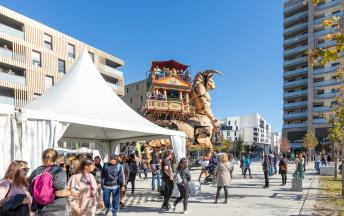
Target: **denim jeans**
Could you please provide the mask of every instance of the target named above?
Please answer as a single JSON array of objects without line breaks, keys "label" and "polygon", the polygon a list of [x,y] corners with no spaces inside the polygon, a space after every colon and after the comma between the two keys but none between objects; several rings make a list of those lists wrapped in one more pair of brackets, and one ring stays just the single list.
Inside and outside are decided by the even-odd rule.
[{"label": "denim jeans", "polygon": [[112,212],[115,216],[119,210],[120,194],[120,188],[121,187],[117,186],[113,189],[109,189],[105,188],[103,190],[103,200],[106,208],[109,209],[110,209],[110,197],[112,194]]},{"label": "denim jeans", "polygon": [[271,165],[270,164],[269,169],[268,175],[271,176],[273,175],[273,166]]},{"label": "denim jeans", "polygon": [[155,191],[155,181],[157,178],[157,186],[159,190],[160,186],[160,181],[161,183],[160,175],[160,171],[156,171],[158,172],[154,175],[152,175],[152,191]]}]

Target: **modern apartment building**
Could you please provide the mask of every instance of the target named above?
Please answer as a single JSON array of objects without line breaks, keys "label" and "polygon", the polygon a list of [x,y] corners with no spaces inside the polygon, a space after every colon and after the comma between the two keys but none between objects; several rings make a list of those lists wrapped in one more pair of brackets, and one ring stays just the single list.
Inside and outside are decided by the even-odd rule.
[{"label": "modern apartment building", "polygon": [[280,132],[275,132],[271,134],[271,146],[275,152],[280,153],[280,148],[281,140],[282,136]]},{"label": "modern apartment building", "polygon": [[221,134],[224,140],[230,138],[233,142],[241,138],[244,145],[248,145],[258,147],[259,149],[267,151],[271,149],[271,125],[267,121],[262,118],[262,116],[256,113],[252,113],[254,114],[249,114],[241,116],[228,117],[222,120],[221,130]]},{"label": "modern apartment building", "polygon": [[147,89],[147,81],[145,80],[141,80],[136,82],[125,85],[125,96],[122,97],[122,100],[135,111],[141,114],[142,108],[144,104],[146,99]]},{"label": "modern apartment building", "polygon": [[310,57],[307,55],[307,51],[319,47],[328,47],[334,45],[334,41],[325,41],[324,37],[331,32],[331,28],[324,28],[322,24],[323,20],[334,16],[343,17],[344,13],[344,7],[341,5],[344,0],[325,0],[315,7],[311,4],[304,4],[304,0],[287,0],[284,5],[284,30],[283,34],[284,38],[283,44],[284,50],[283,55],[284,59],[283,88],[283,127],[282,136],[287,138],[291,144],[291,148],[302,146],[302,139],[307,130],[311,130],[318,138],[321,144],[328,144],[328,118],[331,114],[332,107],[336,102],[336,93],[341,83],[336,80],[335,72],[339,65],[339,61],[328,64],[324,66],[312,66]]},{"label": "modern apartment building", "polygon": [[24,105],[43,93],[47,89],[59,81],[73,64],[84,49],[88,50],[90,55],[101,74],[117,94],[121,96],[124,95],[124,82],[123,73],[117,69],[125,63],[122,60],[55,30],[0,5],[0,103],[9,104],[19,107]]}]

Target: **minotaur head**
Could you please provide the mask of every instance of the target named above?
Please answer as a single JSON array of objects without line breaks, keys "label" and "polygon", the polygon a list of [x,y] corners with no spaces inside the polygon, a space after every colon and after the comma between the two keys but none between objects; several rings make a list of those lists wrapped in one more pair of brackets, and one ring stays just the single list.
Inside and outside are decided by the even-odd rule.
[{"label": "minotaur head", "polygon": [[210,90],[215,88],[215,83],[213,79],[213,75],[216,74],[222,74],[218,71],[214,70],[206,70],[206,71],[198,73],[195,78],[194,82],[199,82],[203,83],[206,89]]}]

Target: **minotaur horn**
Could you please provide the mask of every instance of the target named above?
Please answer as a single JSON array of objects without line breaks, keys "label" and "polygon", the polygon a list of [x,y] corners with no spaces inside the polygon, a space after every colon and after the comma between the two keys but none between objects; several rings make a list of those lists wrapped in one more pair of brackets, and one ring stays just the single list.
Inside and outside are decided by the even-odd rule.
[{"label": "minotaur horn", "polygon": [[215,74],[223,75],[222,74],[220,71],[215,70],[206,70],[203,74],[207,76]]}]

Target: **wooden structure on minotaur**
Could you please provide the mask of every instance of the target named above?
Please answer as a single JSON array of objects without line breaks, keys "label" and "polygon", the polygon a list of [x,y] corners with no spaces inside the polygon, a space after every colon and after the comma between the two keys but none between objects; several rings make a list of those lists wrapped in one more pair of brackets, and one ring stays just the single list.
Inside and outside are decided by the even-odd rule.
[{"label": "wooden structure on minotaur", "polygon": [[190,72],[187,65],[182,64],[172,60],[168,61],[153,61],[149,74],[148,81],[148,89],[146,102],[143,108],[143,113],[148,119],[165,127],[170,127],[171,123],[171,120],[186,120],[191,116],[195,114],[195,110],[193,106],[190,105],[190,96],[189,96],[192,86]]},{"label": "wooden structure on minotaur", "polygon": [[[169,61],[163,61],[159,62],[153,61],[149,74],[148,81],[148,90],[145,104],[142,109],[144,115],[153,122],[161,126],[185,132],[188,137],[188,143],[200,147],[212,149],[213,143],[215,143],[219,129],[219,125],[211,109],[211,99],[208,91],[215,88],[215,83],[213,79],[213,74],[219,74],[219,72],[212,70],[207,70],[203,72],[199,72],[192,83],[191,74],[188,66],[177,62],[173,60]],[[150,147],[158,147],[170,144],[168,140],[156,140],[149,143]]]}]

